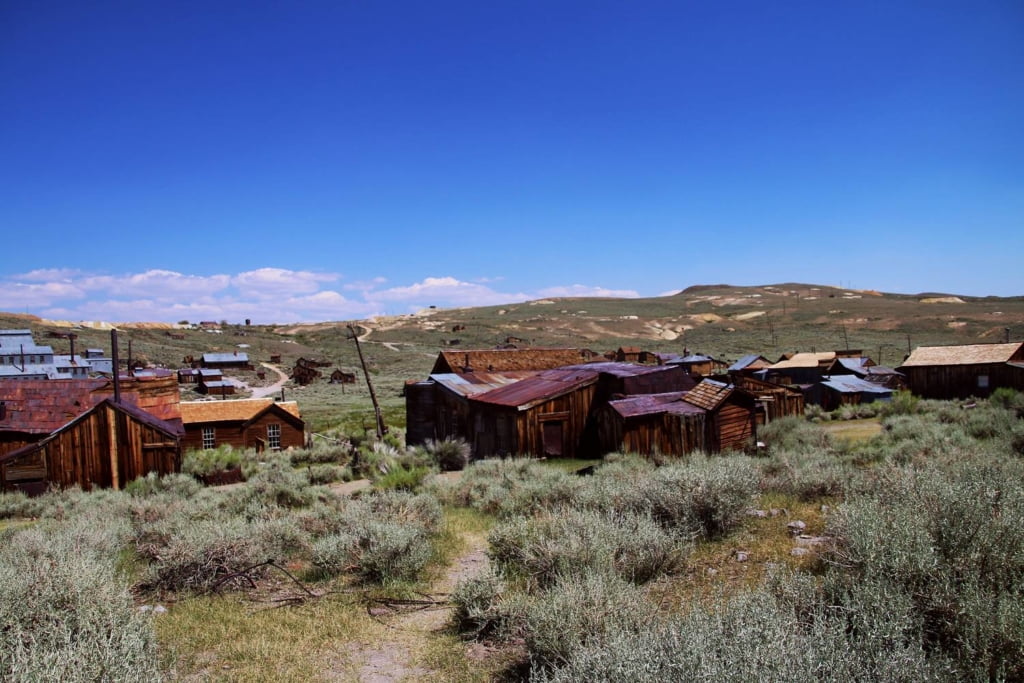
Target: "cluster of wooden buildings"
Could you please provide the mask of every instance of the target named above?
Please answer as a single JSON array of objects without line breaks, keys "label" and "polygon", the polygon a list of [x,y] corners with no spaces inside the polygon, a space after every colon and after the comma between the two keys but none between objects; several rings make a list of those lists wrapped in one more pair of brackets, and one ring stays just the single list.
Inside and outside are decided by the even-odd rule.
[{"label": "cluster of wooden buildings", "polygon": [[1024,343],[917,348],[899,368],[882,367],[858,350],[786,354],[774,362],[756,353],[729,365],[703,354],[654,354],[629,346],[596,360],[591,352],[578,349],[501,349],[441,352],[427,380],[406,383],[407,442],[414,445],[432,439],[460,438],[470,443],[475,457],[516,454],[559,457],[597,457],[612,451],[672,454],[747,448],[756,442],[757,426],[788,415],[803,415],[805,405],[815,404],[831,411],[842,406],[889,400],[894,391],[906,389],[928,398],[984,397],[1000,386],[1024,390]]},{"label": "cluster of wooden buildings", "polygon": [[110,378],[51,380],[0,380],[0,490],[20,490],[37,494],[51,487],[120,488],[139,477],[155,471],[161,475],[181,471],[183,449],[223,446],[276,450],[302,446],[305,442],[305,428],[297,404],[263,399],[181,402],[176,376],[169,371],[153,371]]},{"label": "cluster of wooden buildings", "polygon": [[431,439],[462,438],[470,444],[475,457],[518,454],[552,457],[595,457],[613,451],[680,454],[696,450],[714,451],[745,448],[756,438],[757,425],[784,414],[803,414],[802,394],[786,387],[767,387],[757,380],[719,381],[690,373],[677,363],[652,365],[612,360],[589,361],[585,353],[577,349],[441,351],[428,380],[406,383],[407,443],[416,444]]}]

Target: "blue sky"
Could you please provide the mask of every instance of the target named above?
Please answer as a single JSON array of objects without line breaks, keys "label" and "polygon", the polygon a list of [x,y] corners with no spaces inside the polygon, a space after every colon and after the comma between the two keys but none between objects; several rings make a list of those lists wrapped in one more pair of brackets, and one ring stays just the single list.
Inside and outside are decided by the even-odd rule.
[{"label": "blue sky", "polygon": [[936,291],[973,295],[1024,295],[1024,5],[1017,0],[969,2],[447,2],[84,2],[0,3],[0,309],[71,320],[332,320],[565,295],[655,296],[700,283],[763,284],[792,281],[909,293]]}]

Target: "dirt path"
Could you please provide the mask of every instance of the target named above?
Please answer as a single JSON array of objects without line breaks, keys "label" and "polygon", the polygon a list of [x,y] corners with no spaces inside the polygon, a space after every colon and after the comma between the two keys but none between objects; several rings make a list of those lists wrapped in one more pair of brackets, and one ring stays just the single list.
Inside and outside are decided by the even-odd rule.
[{"label": "dirt path", "polygon": [[[371,615],[383,626],[379,641],[357,643],[347,653],[349,675],[356,670],[358,682],[393,683],[400,681],[443,681],[445,677],[439,672],[429,670],[420,663],[424,655],[438,639],[444,637],[454,609],[446,604],[416,609],[404,610],[381,607],[371,609]],[[460,581],[486,570],[489,560],[486,554],[487,542],[485,534],[461,533],[467,549],[450,564],[424,597],[439,603],[445,602]],[[329,675],[329,680],[349,680],[335,677]]]},{"label": "dirt path", "polygon": [[271,385],[264,387],[251,387],[251,396],[254,398],[260,398],[279,393],[282,387],[289,379],[288,375],[276,366],[265,362],[261,362],[262,366],[276,373],[279,377],[278,381]]}]

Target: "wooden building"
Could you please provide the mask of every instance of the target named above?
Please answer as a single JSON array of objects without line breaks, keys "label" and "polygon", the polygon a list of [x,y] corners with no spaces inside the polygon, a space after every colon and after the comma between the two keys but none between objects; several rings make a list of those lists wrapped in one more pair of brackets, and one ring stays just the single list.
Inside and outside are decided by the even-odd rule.
[{"label": "wooden building", "polygon": [[152,472],[164,475],[181,471],[181,427],[158,419],[138,407],[109,398],[104,399],[42,439],[0,456],[0,486],[4,489],[19,488],[34,493],[41,492],[50,486],[64,488],[76,485],[87,491],[97,487],[119,489],[133,480]]},{"label": "wooden building", "polygon": [[814,402],[826,410],[831,411],[846,405],[856,405],[878,401],[887,401],[891,399],[893,390],[881,384],[867,381],[851,374],[845,375],[836,375],[824,378],[814,389]]},{"label": "wooden building", "polygon": [[707,411],[705,449],[710,452],[729,450],[744,450],[755,440],[757,431],[756,404],[755,397],[734,385],[705,378],[696,388],[686,393],[682,400]]},{"label": "wooden building", "polygon": [[988,397],[995,388],[1005,387],[1024,391],[1024,341],[1011,343],[926,347],[916,348],[897,370],[905,375],[911,392],[921,397],[939,399],[958,399],[970,397]]},{"label": "wooden building", "polygon": [[296,362],[291,375],[291,379],[300,385],[305,386],[320,378],[322,375],[320,368],[330,367],[333,363],[300,357]]},{"label": "wooden building", "polygon": [[679,366],[688,373],[701,376],[708,376],[723,371],[727,368],[727,364],[710,356],[702,354],[690,354],[685,356],[679,357],[668,361],[668,364]]},{"label": "wooden building", "polygon": [[758,421],[760,425],[786,416],[803,416],[805,411],[805,398],[803,392],[798,388],[792,386],[775,384],[759,380],[752,376],[732,375],[732,381],[735,386],[754,396],[758,406]]},{"label": "wooden building", "polygon": [[615,352],[614,358],[616,362],[639,363],[642,354],[644,353],[640,347],[632,346],[625,347],[619,347]]},{"label": "wooden building", "polygon": [[690,452],[707,450],[707,411],[682,400],[686,392],[670,392],[666,393],[636,396],[610,401],[602,407],[598,427],[602,454],[614,452],[633,453],[648,455],[680,456]]},{"label": "wooden building", "polygon": [[279,450],[291,447],[300,448],[305,445],[305,427],[296,401],[278,402],[268,398],[218,401],[194,401],[181,403],[181,411],[184,427],[183,449],[210,449],[225,445],[240,449],[251,448],[261,451],[265,449]]},{"label": "wooden building", "polygon": [[440,351],[430,374],[465,373],[477,371],[497,373],[547,370],[580,363],[585,360],[581,350],[572,348],[562,349],[494,349],[451,351]]},{"label": "wooden building", "polygon": [[201,361],[202,367],[207,368],[234,368],[252,370],[253,368],[246,352],[233,351],[232,353],[203,353]]},{"label": "wooden building", "polygon": [[771,361],[763,356],[758,354],[751,354],[742,357],[727,368],[727,373],[732,377],[742,376],[751,377],[756,372],[767,368],[772,365]]},{"label": "wooden building", "polygon": [[356,377],[355,373],[350,373],[336,368],[330,375],[330,383],[335,384],[352,384],[356,382]]}]

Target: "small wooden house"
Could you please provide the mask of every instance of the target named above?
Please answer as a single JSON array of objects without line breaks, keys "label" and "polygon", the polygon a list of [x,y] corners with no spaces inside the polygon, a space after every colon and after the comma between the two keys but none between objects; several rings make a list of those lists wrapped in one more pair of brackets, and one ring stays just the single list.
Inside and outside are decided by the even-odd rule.
[{"label": "small wooden house", "polygon": [[715,452],[727,450],[744,450],[756,439],[757,426],[756,411],[756,402],[753,396],[733,385],[705,378],[696,388],[686,393],[682,400],[707,411],[708,415],[706,422],[707,435],[705,447],[708,451]]},{"label": "small wooden house", "polygon": [[851,374],[825,377],[813,391],[815,402],[820,405],[827,411],[831,411],[845,405],[856,405],[878,401],[887,401],[891,399],[893,390],[878,383],[869,382]]},{"label": "small wooden house", "polygon": [[668,361],[668,364],[677,365],[687,372],[691,374],[702,376],[707,376],[726,369],[727,364],[710,356],[702,354],[691,354]]},{"label": "small wooden house", "polygon": [[215,401],[193,401],[180,403],[185,435],[182,444],[185,449],[210,449],[225,445],[241,449],[249,448],[279,450],[291,447],[300,448],[305,444],[305,427],[296,401],[278,402],[268,398]]},{"label": "small wooden house", "polygon": [[763,356],[758,354],[751,354],[742,357],[727,368],[727,372],[731,377],[740,376],[744,376],[749,377],[759,370],[763,370],[772,365],[771,361]]},{"label": "small wooden house", "polygon": [[477,371],[493,373],[536,371],[551,369],[579,363],[583,358],[580,349],[495,349],[448,351],[440,351],[430,374],[465,373]]},{"label": "small wooden house", "polygon": [[641,354],[644,353],[640,347],[633,346],[619,347],[615,353],[615,361],[620,362],[640,363]]},{"label": "small wooden house", "polygon": [[1024,392],[1024,341],[1011,343],[926,347],[916,348],[897,370],[905,374],[910,391],[918,396],[937,399],[955,399],[971,397],[988,397],[995,388],[1006,387]]},{"label": "small wooden house", "polygon": [[179,472],[181,468],[181,427],[161,420],[132,404],[116,401],[111,397],[103,400],[42,439],[0,456],[0,485],[3,489],[20,488],[33,493],[44,491],[49,485],[64,488],[76,485],[87,491],[95,487],[119,489],[133,480],[152,472],[162,475]]},{"label": "small wooden house", "polygon": [[758,423],[763,424],[787,416],[803,416],[805,409],[805,398],[803,392],[798,388],[788,385],[780,385],[759,380],[752,376],[732,375],[732,381],[734,385],[752,395],[757,403],[758,407]]},{"label": "small wooden house", "polygon": [[356,377],[355,373],[346,372],[337,368],[331,374],[330,379],[330,383],[335,384],[352,384],[356,382]]},{"label": "small wooden house", "polygon": [[247,353],[236,351],[229,353],[203,353],[201,361],[202,367],[207,368],[223,368],[253,369]]},{"label": "small wooden house", "polygon": [[660,454],[670,456],[680,456],[690,452],[707,450],[707,411],[682,400],[686,392],[671,392],[667,393],[635,396],[610,401],[602,407],[598,427],[601,453],[621,452],[648,455]]}]

